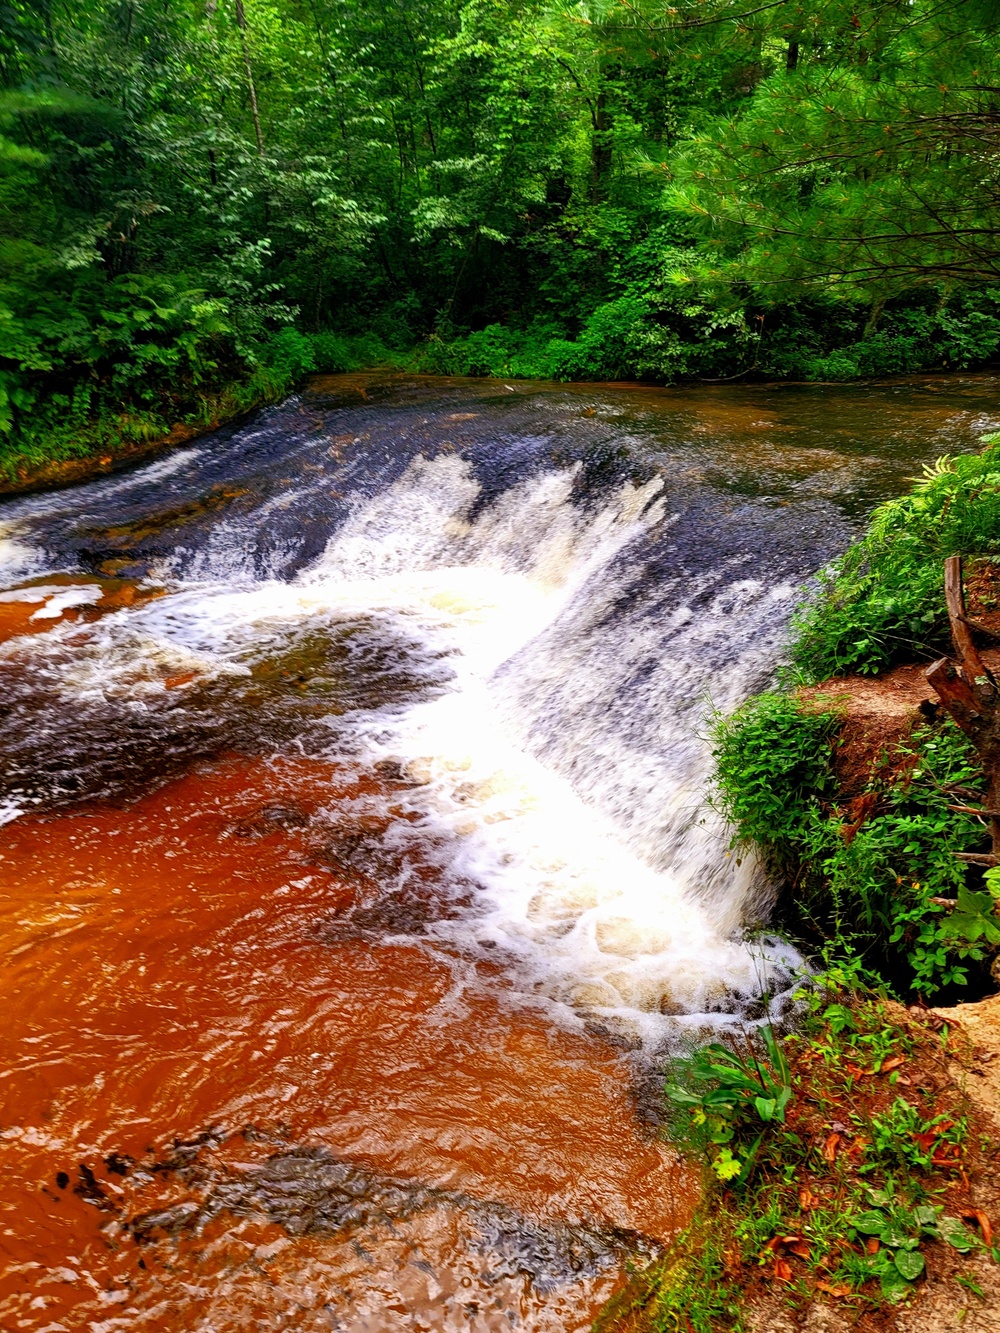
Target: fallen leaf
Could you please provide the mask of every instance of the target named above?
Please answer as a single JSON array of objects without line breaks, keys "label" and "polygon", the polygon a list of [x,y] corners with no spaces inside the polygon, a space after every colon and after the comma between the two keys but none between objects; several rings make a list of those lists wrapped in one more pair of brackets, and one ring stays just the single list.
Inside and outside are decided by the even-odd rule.
[{"label": "fallen leaf", "polygon": [[840,1134],[835,1132],[830,1134],[825,1141],[822,1151],[822,1156],[825,1161],[832,1163],[836,1160],[837,1148],[841,1138]]},{"label": "fallen leaf", "polygon": [[792,1275],[792,1271],[790,1265],[783,1258],[776,1258],[774,1265],[774,1278],[779,1281],[787,1282],[791,1281]]},{"label": "fallen leaf", "polygon": [[807,1211],[816,1206],[819,1201],[817,1196],[813,1194],[808,1187],[802,1187],[799,1192],[799,1203],[802,1210]]},{"label": "fallen leaf", "polygon": [[984,1212],[978,1209],[961,1213],[964,1220],[974,1221],[978,1224],[983,1236],[985,1243],[988,1247],[992,1247],[993,1235],[992,1225]]},{"label": "fallen leaf", "polygon": [[869,1255],[873,1255],[879,1252],[880,1246],[880,1238],[872,1236],[866,1242],[866,1250]]},{"label": "fallen leaf", "polygon": [[811,1253],[809,1244],[806,1240],[799,1238],[787,1245],[791,1253],[804,1260],[809,1260]]},{"label": "fallen leaf", "polygon": [[906,1060],[906,1056],[895,1056],[883,1063],[879,1072],[884,1074],[901,1066]]},{"label": "fallen leaf", "polygon": [[842,1297],[850,1294],[851,1288],[845,1285],[835,1285],[820,1279],[815,1285],[817,1290],[821,1291],[836,1297]]}]

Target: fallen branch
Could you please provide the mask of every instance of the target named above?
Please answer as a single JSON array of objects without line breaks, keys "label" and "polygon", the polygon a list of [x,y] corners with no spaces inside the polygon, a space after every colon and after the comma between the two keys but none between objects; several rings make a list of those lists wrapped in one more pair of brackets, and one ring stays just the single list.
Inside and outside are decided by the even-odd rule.
[{"label": "fallen branch", "polygon": [[968,863],[990,867],[1000,865],[1000,687],[976,648],[965,606],[961,556],[953,555],[946,559],[944,567],[944,590],[956,659],[941,658],[926,669],[926,679],[938,696],[941,705],[974,746],[987,780],[987,789],[981,809],[951,806],[956,812],[976,815],[989,821],[992,843],[991,854],[953,853],[957,858]]},{"label": "fallen branch", "polygon": [[960,662],[967,675],[974,681],[982,677],[993,680],[975,645],[966,615],[962,577],[962,564],[960,555],[953,555],[946,559],[944,568],[945,600],[950,622],[953,642]]}]

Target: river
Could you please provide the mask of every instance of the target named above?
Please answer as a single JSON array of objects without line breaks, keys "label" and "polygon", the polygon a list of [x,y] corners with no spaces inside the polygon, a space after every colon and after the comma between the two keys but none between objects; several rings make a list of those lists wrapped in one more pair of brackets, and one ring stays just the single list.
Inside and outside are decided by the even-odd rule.
[{"label": "river", "polygon": [[844,548],[871,508],[940,454],[970,449],[1000,422],[996,377],[926,377],[873,386],[641,387],[344,375],[316,380],[287,402],[137,469],[60,492],[7,501],[0,509],[0,691],[3,709],[0,893],[5,1019],[0,1029],[0,1328],[38,1330],[532,1331],[584,1330],[629,1263],[657,1254],[689,1216],[696,1183],[657,1132],[657,1066],[664,1053],[781,1005],[803,960],[766,928],[771,891],[751,862],[728,855],[726,832],[708,805],[707,718],[771,679],[807,579]]}]

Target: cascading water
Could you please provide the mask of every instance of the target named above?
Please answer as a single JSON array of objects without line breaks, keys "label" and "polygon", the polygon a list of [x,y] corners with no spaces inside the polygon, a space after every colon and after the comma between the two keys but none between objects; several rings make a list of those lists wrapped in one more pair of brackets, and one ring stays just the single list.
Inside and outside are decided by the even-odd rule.
[{"label": "cascading water", "polygon": [[[792,982],[801,958],[776,938],[744,934],[767,916],[768,888],[751,862],[727,855],[727,834],[708,804],[707,711],[730,708],[771,677],[805,579],[845,545],[857,517],[919,462],[986,429],[975,383],[954,401],[844,396],[837,428],[813,399],[703,396],[450,382],[369,386],[359,401],[349,383],[329,386],[126,476],[8,504],[0,537],[4,733],[3,856],[22,916],[8,946],[28,1015],[8,1054],[6,1131],[22,1177],[36,1158],[128,1163],[126,1185],[82,1173],[78,1191],[138,1244],[214,1235],[222,1217],[251,1218],[223,1231],[214,1277],[173,1256],[194,1284],[184,1327],[238,1328],[263,1298],[231,1246],[255,1217],[328,1249],[288,1255],[315,1286],[301,1328],[577,1328],[621,1261],[620,1230],[640,1255],[670,1234],[677,1171],[635,1120],[603,1185],[585,1171],[540,1193],[526,1181],[563,1170],[517,1146],[525,1126],[488,1153],[522,1163],[497,1175],[481,1158],[487,1105],[497,1119],[602,1070],[588,1094],[603,1117],[633,1083],[636,1064],[705,1027],[751,1021]],[[57,1092],[40,1071],[64,1062],[69,1018],[39,1024],[28,993],[47,984],[82,1006],[79,1060],[102,1089],[111,1032],[133,1071],[99,1112],[80,1090]],[[391,1234],[431,1217],[466,1217],[447,1255],[423,1251],[439,1296],[385,1275]],[[90,1328],[171,1328],[171,1280],[95,1277],[133,1312]],[[921,417],[905,448],[863,445],[873,413]],[[7,1269],[8,1312],[32,1329],[30,1258]],[[383,1135],[361,1049],[380,1050],[395,1137]],[[361,1227],[371,1273],[346,1295],[341,1240]],[[474,1251],[475,1312],[442,1293]],[[438,1124],[440,1100],[474,1068],[477,1092]],[[199,1132],[187,1157],[164,1157],[156,1135]],[[385,1048],[378,1015],[396,1006],[407,1022]],[[111,1018],[128,992],[158,1015]],[[187,1196],[155,1199],[154,1182],[170,1178]],[[98,950],[104,979],[89,980],[82,954]],[[52,1228],[44,1212],[28,1229],[37,1244]]]}]

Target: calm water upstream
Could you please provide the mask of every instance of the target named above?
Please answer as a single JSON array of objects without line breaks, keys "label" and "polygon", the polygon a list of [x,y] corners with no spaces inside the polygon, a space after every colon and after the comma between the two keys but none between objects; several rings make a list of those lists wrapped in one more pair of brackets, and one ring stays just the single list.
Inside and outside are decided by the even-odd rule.
[{"label": "calm water upstream", "polygon": [[1000,420],[998,378],[919,379],[869,388],[650,388],[336,376],[256,418],[126,474],[0,506],[0,813],[0,916],[4,1017],[0,1030],[0,1328],[6,1331],[466,1330],[583,1331],[632,1256],[653,1255],[687,1218],[693,1184],[655,1132],[656,1057],[707,1029],[757,1018],[762,995],[786,992],[799,959],[781,941],[745,931],[766,918],[767,893],[752,867],[726,858],[726,835],[706,805],[705,709],[731,706],[770,677],[805,580],[844,547],[871,507],[940,454],[972,449]]}]

